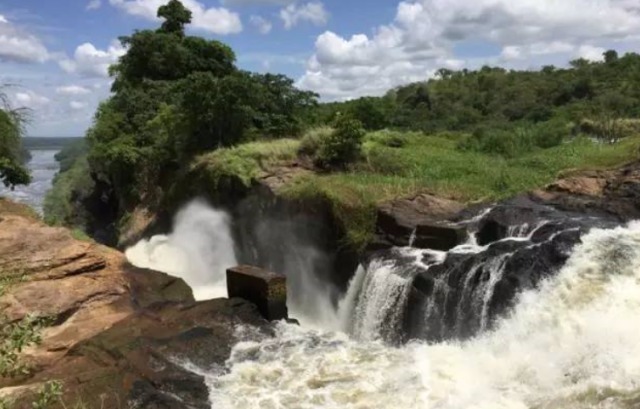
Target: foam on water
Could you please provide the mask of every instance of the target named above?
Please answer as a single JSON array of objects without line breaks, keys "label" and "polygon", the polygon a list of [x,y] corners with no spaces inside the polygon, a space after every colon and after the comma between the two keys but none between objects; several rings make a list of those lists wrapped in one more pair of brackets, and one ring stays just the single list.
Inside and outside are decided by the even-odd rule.
[{"label": "foam on water", "polygon": [[640,407],[640,273],[640,224],[634,223],[627,227],[608,230],[593,229],[574,250],[565,267],[554,277],[542,283],[539,289],[523,293],[511,314],[499,322],[493,330],[468,341],[433,344],[414,343],[400,348],[391,347],[377,341],[355,340],[338,333],[309,331],[295,326],[280,325],[275,338],[261,343],[239,343],[228,362],[228,374],[208,376],[213,408],[403,408],[472,409],[628,409]]}]

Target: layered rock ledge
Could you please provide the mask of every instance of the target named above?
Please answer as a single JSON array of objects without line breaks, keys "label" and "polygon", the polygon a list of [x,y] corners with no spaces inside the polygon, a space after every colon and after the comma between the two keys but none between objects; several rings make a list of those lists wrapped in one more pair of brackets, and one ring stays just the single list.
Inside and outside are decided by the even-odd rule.
[{"label": "layered rock ledge", "polygon": [[[77,240],[69,230],[46,226],[23,207],[0,199],[0,279],[9,284],[0,295],[0,314],[5,322],[18,322],[29,314],[48,317],[50,324],[42,333],[42,343],[23,352],[21,359],[31,367],[29,373],[19,377],[0,378],[0,398],[15,400],[13,408],[29,408],[36,393],[47,381],[62,381],[65,406],[72,407],[80,403],[83,407],[116,408],[208,408],[208,391],[203,377],[182,368],[186,365],[207,368],[223,368],[231,348],[237,341],[247,338],[255,339],[270,335],[270,326],[260,315],[254,305],[240,299],[222,299],[196,303],[189,287],[181,280],[158,272],[136,268],[128,264],[121,253],[92,242]],[[251,331],[237,332],[238,324],[245,324]]]}]

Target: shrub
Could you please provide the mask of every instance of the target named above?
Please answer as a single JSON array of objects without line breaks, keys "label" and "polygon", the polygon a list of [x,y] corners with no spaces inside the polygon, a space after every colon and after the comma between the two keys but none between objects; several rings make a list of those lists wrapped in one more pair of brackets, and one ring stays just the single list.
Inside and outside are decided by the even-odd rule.
[{"label": "shrub", "polygon": [[407,172],[408,166],[402,151],[397,149],[392,149],[375,146],[367,150],[366,155],[366,167],[365,169],[371,172],[383,175],[405,175]]},{"label": "shrub", "polygon": [[315,160],[318,166],[326,168],[344,168],[349,164],[357,160],[361,155],[362,147],[362,143],[365,133],[364,129],[360,121],[352,119],[346,116],[341,116],[337,121],[334,131],[326,137],[320,139],[320,143]]},{"label": "shrub", "polygon": [[499,155],[508,158],[513,158],[524,154],[536,148],[541,148],[545,149],[554,147],[561,144],[565,134],[568,133],[564,124],[559,121],[549,121],[531,126],[525,126],[507,130],[495,130],[487,131],[481,128],[477,129],[471,136],[461,141],[458,145],[458,149],[465,151],[474,151],[489,154]]},{"label": "shrub", "polygon": [[640,121],[635,119],[618,119],[603,117],[596,120],[588,119],[583,119],[577,126],[577,131],[584,134],[598,139],[604,142],[614,143],[623,138],[635,135],[640,134]]},{"label": "shrub", "polygon": [[321,140],[330,136],[334,129],[325,126],[321,127],[313,128],[306,132],[302,138],[298,152],[301,155],[305,156],[314,157],[318,150],[321,144]]},{"label": "shrub", "polygon": [[546,149],[560,145],[568,131],[566,124],[561,121],[549,121],[540,123],[533,127],[534,134],[533,141],[535,146]]},{"label": "shrub", "polygon": [[521,130],[519,132],[513,131],[495,130],[487,131],[480,128],[475,130],[471,136],[459,143],[458,148],[464,151],[473,151],[509,157],[514,157],[526,150],[530,145],[530,136],[525,132]]}]

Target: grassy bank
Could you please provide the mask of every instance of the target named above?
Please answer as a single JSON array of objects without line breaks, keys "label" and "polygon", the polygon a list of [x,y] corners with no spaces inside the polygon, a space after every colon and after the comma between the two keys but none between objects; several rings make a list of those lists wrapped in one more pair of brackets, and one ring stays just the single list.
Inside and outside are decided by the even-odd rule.
[{"label": "grassy bank", "polygon": [[[562,171],[571,170],[608,168],[620,165],[637,157],[640,146],[640,137],[627,138],[616,144],[602,144],[583,137],[572,138],[553,148],[535,149],[512,158],[459,149],[460,141],[469,136],[463,133],[446,133],[430,135],[409,132],[403,133],[386,131],[368,133],[363,144],[363,158],[348,171],[336,172],[318,172],[298,177],[277,192],[293,200],[327,200],[331,205],[335,216],[345,227],[348,244],[358,249],[366,245],[374,231],[376,205],[387,200],[425,192],[467,203],[496,200],[541,187],[553,181]],[[250,143],[227,149],[221,149],[198,158],[194,165],[206,170],[213,184],[222,177],[236,177],[248,186],[265,171],[276,166],[283,166],[296,160],[300,144],[298,140],[285,139]]]}]

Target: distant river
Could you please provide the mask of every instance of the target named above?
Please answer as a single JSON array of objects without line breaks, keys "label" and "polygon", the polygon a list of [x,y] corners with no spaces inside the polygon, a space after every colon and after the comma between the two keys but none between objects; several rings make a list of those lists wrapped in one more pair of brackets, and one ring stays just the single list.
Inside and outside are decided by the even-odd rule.
[{"label": "distant river", "polygon": [[54,157],[58,150],[31,150],[32,158],[28,165],[29,169],[31,170],[32,180],[31,184],[24,186],[18,186],[12,191],[0,183],[0,195],[31,206],[42,215],[44,198],[47,191],[51,188],[53,179],[59,168],[59,164]]}]

